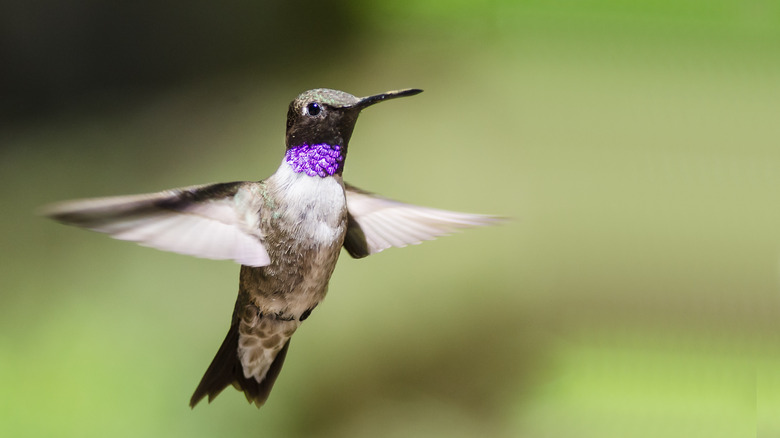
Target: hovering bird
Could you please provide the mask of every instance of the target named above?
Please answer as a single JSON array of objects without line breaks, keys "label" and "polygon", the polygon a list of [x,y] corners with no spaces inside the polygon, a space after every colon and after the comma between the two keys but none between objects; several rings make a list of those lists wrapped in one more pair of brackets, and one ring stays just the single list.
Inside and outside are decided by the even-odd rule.
[{"label": "hovering bird", "polygon": [[69,201],[50,206],[44,213],[60,222],[106,233],[117,239],[136,242],[145,246],[204,258],[233,260],[241,265],[238,295],[228,333],[190,400],[191,408],[206,396],[210,403],[224,388],[231,384],[259,407],[264,404],[281,369],[292,335],[324,297],[342,247],[353,257],[361,258],[389,248],[415,244],[464,228],[492,224],[496,219],[490,216],[461,213],[410,205],[375,195],[343,182],[342,175],[350,138],[361,110],[378,102],[421,93],[420,89],[404,89],[361,98],[333,89],[313,89],[300,94],[289,106],[286,127],[286,153],[277,171],[267,179],[256,182],[232,182],[187,187],[147,194]]}]

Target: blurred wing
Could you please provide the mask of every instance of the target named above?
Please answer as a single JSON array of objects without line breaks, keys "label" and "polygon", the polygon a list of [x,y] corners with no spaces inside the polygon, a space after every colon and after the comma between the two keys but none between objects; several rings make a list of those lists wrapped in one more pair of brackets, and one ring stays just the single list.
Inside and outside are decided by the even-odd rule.
[{"label": "blurred wing", "polygon": [[189,187],[169,190],[158,193],[68,201],[50,206],[44,210],[44,214],[60,222],[108,234],[117,239],[136,242],[142,245],[168,251],[210,259],[229,259],[248,266],[265,266],[271,262],[260,238],[259,215],[260,205],[256,205],[258,196],[254,196],[254,191],[258,189],[257,183],[236,182]]},{"label": "blurred wing", "polygon": [[344,245],[348,252],[356,259],[379,252],[390,247],[402,247],[449,234],[459,229],[493,224],[501,220],[492,216],[471,214],[435,209],[407,204],[381,197],[345,184],[348,213],[348,230]]}]

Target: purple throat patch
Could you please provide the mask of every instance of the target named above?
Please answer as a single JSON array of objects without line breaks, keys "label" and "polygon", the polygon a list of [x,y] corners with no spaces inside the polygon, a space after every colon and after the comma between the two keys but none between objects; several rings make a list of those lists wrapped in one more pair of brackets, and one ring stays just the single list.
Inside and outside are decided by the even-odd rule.
[{"label": "purple throat patch", "polygon": [[310,145],[304,144],[299,146],[288,149],[285,156],[285,161],[290,164],[295,172],[299,173],[303,172],[310,176],[318,176],[322,177],[331,176],[339,172],[343,169],[344,156],[342,147],[338,145],[318,144]]}]

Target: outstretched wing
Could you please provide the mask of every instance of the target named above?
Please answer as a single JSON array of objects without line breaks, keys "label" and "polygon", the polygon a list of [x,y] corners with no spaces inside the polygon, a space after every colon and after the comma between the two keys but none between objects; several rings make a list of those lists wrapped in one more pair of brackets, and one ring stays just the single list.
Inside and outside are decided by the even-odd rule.
[{"label": "outstretched wing", "polygon": [[212,259],[229,259],[248,266],[265,266],[271,262],[261,241],[259,226],[259,211],[261,207],[262,197],[257,195],[260,183],[244,182],[234,182],[188,187],[163,191],[158,193],[68,201],[52,205],[43,210],[44,214],[64,224],[73,225],[108,234],[117,239],[136,242],[142,245],[183,254]]},{"label": "outstretched wing", "polygon": [[403,203],[375,195],[345,183],[348,214],[348,228],[344,246],[353,258],[361,258],[381,251],[390,247],[402,247],[449,234],[459,229],[493,224],[501,220],[492,216],[463,213],[436,209]]}]

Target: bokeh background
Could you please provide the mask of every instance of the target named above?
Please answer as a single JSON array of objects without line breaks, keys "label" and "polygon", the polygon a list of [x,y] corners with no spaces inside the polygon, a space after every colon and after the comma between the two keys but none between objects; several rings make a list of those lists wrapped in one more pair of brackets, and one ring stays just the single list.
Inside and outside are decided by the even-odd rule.
[{"label": "bokeh background", "polygon": [[[376,3],[354,1],[98,2],[22,1],[0,3],[0,268],[0,436],[117,437],[127,436],[454,437],[691,437],[780,436],[780,298],[780,3],[770,0],[401,1]],[[282,160],[285,108],[300,91],[327,86],[362,95],[410,86],[426,89],[422,95],[373,107],[362,115],[352,141],[344,178],[354,184],[406,202],[511,217],[512,222],[358,260],[344,255],[331,282],[329,296],[294,337],[285,367],[266,406],[258,411],[230,387],[213,402],[188,409],[188,400],[227,331],[237,288],[238,266],[164,253],[55,224],[34,214],[39,205],[63,199],[144,192],[201,183],[265,178]]]}]

